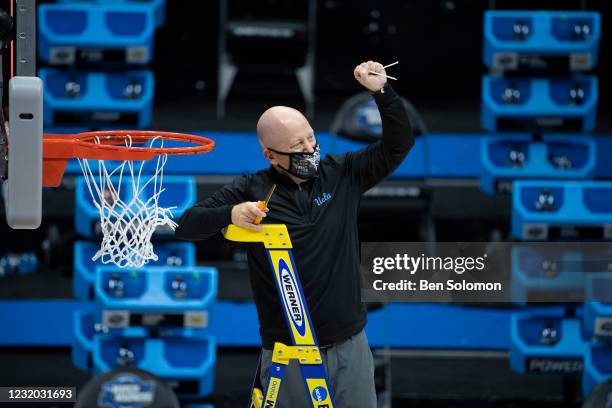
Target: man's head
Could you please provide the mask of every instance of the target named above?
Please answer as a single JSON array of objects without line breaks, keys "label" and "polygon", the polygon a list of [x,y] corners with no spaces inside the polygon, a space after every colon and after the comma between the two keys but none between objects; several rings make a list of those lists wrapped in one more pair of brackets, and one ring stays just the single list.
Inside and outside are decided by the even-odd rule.
[{"label": "man's head", "polygon": [[257,133],[265,158],[274,166],[291,175],[295,182],[299,182],[311,177],[305,175],[312,172],[312,164],[315,171],[319,159],[318,148],[314,132],[307,119],[298,111],[292,108],[283,106],[274,106],[265,111],[261,116],[257,124]]}]

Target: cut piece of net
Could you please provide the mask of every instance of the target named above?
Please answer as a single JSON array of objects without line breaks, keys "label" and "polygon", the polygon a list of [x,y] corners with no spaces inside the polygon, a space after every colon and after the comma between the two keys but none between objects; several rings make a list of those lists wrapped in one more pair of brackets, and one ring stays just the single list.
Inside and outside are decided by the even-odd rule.
[{"label": "cut piece of net", "polygon": [[[99,169],[93,170],[88,159],[78,159],[88,189],[100,216],[100,228],[102,235],[101,247],[92,259],[99,260],[105,264],[114,264],[122,268],[132,267],[139,268],[150,262],[159,259],[154,252],[151,240],[153,234],[158,227],[168,227],[173,230],[178,226],[173,220],[172,210],[177,207],[159,207],[159,196],[164,192],[163,183],[163,171],[168,155],[161,155],[156,158],[155,169],[152,175],[143,174],[143,168],[147,161],[142,161],[138,164],[129,160],[121,162],[111,171],[107,170],[105,160],[96,160]],[[156,144],[163,148],[163,138],[156,137],[151,140],[151,145]],[[133,145],[129,134],[124,142],[128,148]],[[146,194],[152,190],[152,194],[147,198]],[[100,140],[96,139],[96,143],[100,144]]]}]

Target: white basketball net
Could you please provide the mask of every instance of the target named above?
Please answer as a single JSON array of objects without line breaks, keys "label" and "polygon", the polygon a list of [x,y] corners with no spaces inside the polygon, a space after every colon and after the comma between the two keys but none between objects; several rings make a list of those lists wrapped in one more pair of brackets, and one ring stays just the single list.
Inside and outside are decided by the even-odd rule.
[{"label": "white basketball net", "polygon": [[[155,170],[152,175],[142,175],[145,159],[135,166],[133,161],[127,160],[120,163],[111,172],[107,171],[105,160],[98,160],[98,170],[93,172],[88,159],[77,159],[94,204],[99,211],[101,232],[103,235],[100,249],[92,259],[99,260],[105,264],[114,264],[121,268],[139,268],[151,261],[156,261],[159,257],[154,253],[151,238],[157,227],[168,227],[174,230],[177,225],[173,220],[172,207],[165,208],[159,206],[159,198],[163,190],[163,170],[168,155],[157,156]],[[163,147],[163,138],[157,137],[152,139],[151,144],[158,143]],[[154,193],[148,198],[144,197],[145,189],[151,189],[151,185]],[[132,139],[127,135],[125,143],[127,147],[132,147]]]}]

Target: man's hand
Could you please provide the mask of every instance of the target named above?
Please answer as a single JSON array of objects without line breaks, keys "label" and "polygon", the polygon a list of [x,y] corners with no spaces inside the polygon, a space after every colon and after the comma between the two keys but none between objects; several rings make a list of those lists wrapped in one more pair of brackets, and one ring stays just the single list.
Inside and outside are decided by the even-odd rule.
[{"label": "man's hand", "polygon": [[[387,75],[382,64],[372,61],[368,61],[356,66],[354,70],[354,75],[357,81],[371,92],[376,92],[382,88],[386,83],[388,79],[383,75]],[[369,71],[377,72],[382,75],[378,75],[372,73]]]},{"label": "man's hand", "polygon": [[269,210],[267,208],[263,211],[258,208],[256,202],[245,202],[240,204],[236,205],[232,208],[231,216],[232,222],[235,225],[255,231],[261,231],[262,229],[261,225],[253,224],[257,216],[264,218]]}]

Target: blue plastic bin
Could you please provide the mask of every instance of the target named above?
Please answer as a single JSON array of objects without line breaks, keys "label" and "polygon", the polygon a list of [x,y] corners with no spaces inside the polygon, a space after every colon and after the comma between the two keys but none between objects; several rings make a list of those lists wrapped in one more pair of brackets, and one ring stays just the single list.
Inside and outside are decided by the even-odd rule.
[{"label": "blue plastic bin", "polygon": [[578,138],[567,135],[545,135],[541,141],[532,141],[529,135],[515,135],[511,137],[498,136],[482,138],[481,154],[482,168],[480,179],[481,189],[488,194],[494,194],[498,192],[511,192],[512,181],[524,179],[574,179],[578,180],[587,179],[593,174],[596,163],[596,145],[593,139],[589,137]]},{"label": "blue plastic bin", "polygon": [[121,329],[134,326],[172,328],[176,327],[183,328],[206,329],[209,324],[209,310],[212,306],[217,294],[217,269],[209,267],[145,267],[138,270],[128,270],[115,267],[104,266],[96,268],[96,285],[95,289],[96,305],[96,319],[110,329]]},{"label": "blue plastic bin", "polygon": [[523,240],[544,240],[548,239],[573,240],[580,238],[600,240],[607,240],[612,238],[612,182],[574,181],[530,181],[516,181],[513,186],[512,208],[512,234],[515,238]]},{"label": "blue plastic bin", "polygon": [[152,71],[96,72],[80,72],[75,74],[55,69],[39,69],[39,75],[44,84],[44,126],[49,127],[62,127],[130,128],[146,128],[151,124],[154,92],[154,80]]},{"label": "blue plastic bin", "polygon": [[511,336],[510,365],[513,370],[520,373],[552,374],[573,376],[582,375],[583,367],[583,357],[588,345],[581,339],[580,322],[577,318],[564,318],[562,309],[555,312],[533,314],[529,312],[517,313],[511,318]]},{"label": "blue plastic bin", "polygon": [[[134,366],[152,373],[164,380],[178,383],[177,392],[179,396],[194,397],[202,397],[210,394],[214,388],[216,356],[216,342],[214,336],[198,337],[136,338],[126,338],[107,336],[95,336],[93,344],[93,355],[94,375],[120,367],[120,363],[125,361],[117,357],[120,347],[133,353],[133,362]],[[181,392],[181,389],[190,389],[192,392]]]},{"label": "blue plastic bin", "polygon": [[[94,288],[93,288],[95,268],[104,264],[99,260],[93,262],[92,258],[100,248],[100,244],[86,241],[76,241],[74,248],[74,263],[73,292],[76,298],[87,301],[93,300]],[[150,261],[150,266],[173,266],[191,267],[196,265],[195,244],[187,242],[180,242],[178,243],[158,243],[154,244],[154,251],[158,257],[158,261]]]},{"label": "blue plastic bin", "polygon": [[160,19],[160,9],[133,2],[106,1],[93,3],[67,3],[41,4],[38,8],[38,56],[41,61],[55,65],[72,65],[76,63],[103,65],[114,64],[133,64],[142,65],[150,63],[153,57],[155,31]]},{"label": "blue plastic bin", "polygon": [[601,34],[601,23],[600,14],[596,12],[568,11],[495,11],[484,12],[484,36],[483,59],[485,65],[490,68],[504,70],[548,70],[555,69],[588,70],[594,69],[598,63],[598,52]]},{"label": "blue plastic bin", "polygon": [[484,129],[490,131],[561,131],[592,132],[595,127],[598,98],[598,82],[596,76],[583,76],[552,78],[528,78],[522,77],[512,78],[484,75],[482,81],[482,87],[481,122]]}]

